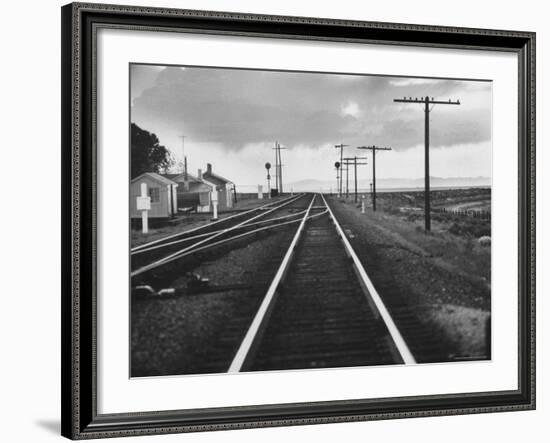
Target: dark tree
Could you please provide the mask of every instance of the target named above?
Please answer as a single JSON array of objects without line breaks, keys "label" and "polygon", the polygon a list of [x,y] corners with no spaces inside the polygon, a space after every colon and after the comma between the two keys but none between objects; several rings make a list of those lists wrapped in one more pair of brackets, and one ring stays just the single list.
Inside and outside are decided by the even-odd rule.
[{"label": "dark tree", "polygon": [[165,146],[160,145],[156,135],[140,128],[132,122],[131,127],[131,177],[134,178],[145,172],[163,172],[174,163],[170,153]]}]

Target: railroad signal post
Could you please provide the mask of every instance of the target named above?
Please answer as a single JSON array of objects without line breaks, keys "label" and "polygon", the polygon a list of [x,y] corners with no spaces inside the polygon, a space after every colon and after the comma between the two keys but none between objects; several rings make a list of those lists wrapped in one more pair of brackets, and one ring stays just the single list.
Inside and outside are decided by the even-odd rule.
[{"label": "railroad signal post", "polygon": [[401,99],[394,99],[394,102],[403,103],[417,103],[424,104],[425,120],[425,231],[431,231],[430,204],[430,187],[429,164],[429,143],[430,139],[429,132],[429,121],[430,105],[442,104],[443,105],[460,105],[460,100],[452,101],[450,98],[448,101],[436,100],[427,96],[423,98],[414,98],[410,97],[408,98],[404,97]]},{"label": "railroad signal post", "polygon": [[376,211],[376,160],[375,162],[376,155],[376,151],[384,150],[387,151],[393,148],[382,147],[378,147],[374,145],[371,146],[365,146],[357,147],[357,149],[367,150],[371,150],[372,152],[373,173],[372,174],[372,197],[373,211]]},{"label": "railroad signal post", "polygon": [[267,171],[267,179],[268,187],[267,185],[268,195],[268,199],[272,198],[271,197],[270,176],[270,171],[271,165],[269,162],[265,162],[265,167]]},{"label": "railroad signal post", "polygon": [[337,161],[334,165],[336,169],[337,173],[336,179],[337,181],[337,195],[340,199],[341,195],[340,188],[340,171],[341,163]]}]

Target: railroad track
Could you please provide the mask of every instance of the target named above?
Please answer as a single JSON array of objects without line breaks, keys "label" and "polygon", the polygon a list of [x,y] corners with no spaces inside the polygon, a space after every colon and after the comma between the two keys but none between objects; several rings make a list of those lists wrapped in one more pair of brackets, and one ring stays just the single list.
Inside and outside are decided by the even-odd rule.
[{"label": "railroad track", "polygon": [[[416,360],[400,332],[407,314],[406,310],[401,311],[398,322],[394,321],[395,310],[389,311],[367,275],[364,268],[323,196],[311,194],[294,199],[264,218],[252,213],[248,218],[235,220],[233,225],[220,229],[211,229],[204,238],[215,236],[214,240],[197,245],[197,238],[184,246],[194,245],[183,253],[153,272],[161,272],[163,283],[180,277],[188,258],[191,269],[203,253],[214,262],[221,259],[225,253],[250,244],[250,233],[266,228],[285,227],[284,236],[288,240],[276,243],[270,248],[268,260],[247,279],[238,284],[203,289],[202,300],[224,300],[224,315],[212,310],[212,315],[223,316],[223,321],[214,323],[217,332],[204,338],[200,331],[196,338],[190,337],[183,342],[196,341],[179,366],[173,366],[169,373],[208,373],[382,365],[387,364],[415,364]],[[405,333],[408,340],[416,332],[407,326]],[[153,300],[140,303],[157,303]],[[246,239],[239,243],[238,238]]]},{"label": "railroad track", "polygon": [[[299,222],[302,213],[295,211],[294,203],[299,202],[305,195],[301,194],[296,196],[289,197],[274,203],[270,203],[190,230],[179,233],[136,247],[131,250],[131,278],[135,277],[175,261],[207,249],[223,245],[234,240],[238,240],[253,234]],[[287,212],[283,215],[276,215],[283,212]]]},{"label": "railroad track", "polygon": [[[382,364],[415,364],[415,359],[346,237],[328,204],[322,195],[314,195],[302,217],[293,239],[256,313],[229,366],[228,372],[287,369],[377,365]],[[235,334],[243,333],[235,329]]]}]

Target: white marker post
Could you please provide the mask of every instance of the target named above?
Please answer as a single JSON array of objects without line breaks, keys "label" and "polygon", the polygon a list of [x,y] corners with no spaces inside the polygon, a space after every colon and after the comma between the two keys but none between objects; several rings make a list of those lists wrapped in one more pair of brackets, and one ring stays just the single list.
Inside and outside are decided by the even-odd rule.
[{"label": "white marker post", "polygon": [[151,208],[151,200],[147,193],[147,185],[144,181],[141,185],[141,195],[137,197],[136,208],[138,211],[142,211],[142,233],[144,234],[148,233],[148,212]]},{"label": "white marker post", "polygon": [[213,216],[212,220],[217,220],[218,218],[218,193],[216,189],[214,188],[212,192],[212,197],[211,197],[213,209]]},{"label": "white marker post", "polygon": [[263,189],[262,185],[258,185],[258,199],[263,199]]},{"label": "white marker post", "polygon": [[365,212],[365,195],[362,195],[361,209],[361,213],[364,214]]}]

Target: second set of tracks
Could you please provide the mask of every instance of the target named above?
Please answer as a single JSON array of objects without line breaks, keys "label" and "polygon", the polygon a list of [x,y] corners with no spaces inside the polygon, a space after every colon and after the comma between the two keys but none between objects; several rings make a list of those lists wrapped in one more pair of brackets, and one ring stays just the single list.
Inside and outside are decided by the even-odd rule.
[{"label": "second set of tracks", "polygon": [[132,266],[131,277],[135,277],[182,259],[208,249],[218,247],[254,234],[289,225],[299,221],[300,211],[295,209],[305,194],[300,194],[232,215],[192,229],[178,233],[132,248],[130,253]]}]

